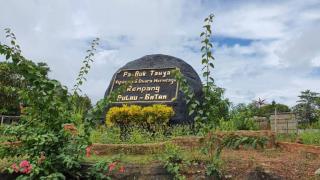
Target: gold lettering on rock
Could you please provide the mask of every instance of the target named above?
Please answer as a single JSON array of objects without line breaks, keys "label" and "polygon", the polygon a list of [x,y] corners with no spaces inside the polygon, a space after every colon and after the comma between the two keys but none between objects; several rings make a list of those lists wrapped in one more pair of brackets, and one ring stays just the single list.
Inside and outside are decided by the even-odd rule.
[{"label": "gold lettering on rock", "polygon": [[143,99],[148,100],[166,100],[167,99],[167,95],[154,94],[154,95],[149,94],[145,94],[145,98]]},{"label": "gold lettering on rock", "polygon": [[165,77],[170,75],[171,71],[161,71],[151,70],[150,73],[151,76],[158,76]]},{"label": "gold lettering on rock", "polygon": [[117,97],[117,101],[137,101],[138,100],[138,96],[134,96],[126,95],[122,96],[124,95],[118,95]]},{"label": "gold lettering on rock", "polygon": [[138,92],[142,93],[152,91],[156,92],[154,93],[159,93],[160,91],[160,86],[146,86],[134,87],[130,85],[130,86],[127,87],[126,91],[129,92]]},{"label": "gold lettering on rock", "polygon": [[142,77],[146,76],[146,71],[135,71],[134,74],[130,73],[132,72],[124,71],[122,76],[125,77],[132,77],[130,76],[138,77]]}]

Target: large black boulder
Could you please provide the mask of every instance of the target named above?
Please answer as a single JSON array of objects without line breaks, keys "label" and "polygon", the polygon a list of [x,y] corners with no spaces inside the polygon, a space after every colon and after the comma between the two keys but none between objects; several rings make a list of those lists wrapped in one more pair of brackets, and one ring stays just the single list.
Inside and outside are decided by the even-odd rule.
[{"label": "large black boulder", "polygon": [[[172,56],[159,54],[152,55],[147,55],[143,57],[133,61],[129,62],[118,70],[117,72],[121,70],[129,69],[133,69],[162,68],[179,68],[182,73],[186,79],[191,89],[194,91],[196,99],[200,101],[203,93],[202,90],[202,84],[201,80],[195,70],[188,64],[184,61],[178,58]],[[170,124],[174,124],[191,123],[194,119],[188,115],[188,109],[186,104],[185,97],[184,93],[179,90],[178,95],[176,100],[172,102],[162,103],[173,107],[175,112],[175,116],[170,120]],[[112,80],[105,93],[105,97],[109,95],[112,84]],[[151,105],[153,103],[144,104],[146,103],[133,103],[143,106],[147,105]],[[112,106],[116,105],[112,105],[108,107],[106,107],[105,113]],[[114,79],[116,74],[114,74],[113,79]]]}]

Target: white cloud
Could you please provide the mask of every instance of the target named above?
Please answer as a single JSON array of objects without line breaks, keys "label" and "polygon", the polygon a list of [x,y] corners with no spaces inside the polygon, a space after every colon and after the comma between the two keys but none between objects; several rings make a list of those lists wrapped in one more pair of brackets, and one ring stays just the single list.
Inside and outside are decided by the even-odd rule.
[{"label": "white cloud", "polygon": [[[96,59],[88,76],[88,82],[83,86],[83,90],[95,101],[102,98],[113,73],[124,64],[145,55],[159,53],[172,55],[184,59],[200,72],[201,67],[199,63],[200,55],[198,50],[200,47],[199,36],[204,18],[211,12],[215,13],[216,17],[214,21],[214,35],[238,39],[246,39],[252,42],[246,44],[236,43],[232,44],[216,43],[216,68],[214,74],[217,84],[227,89],[226,96],[236,103],[243,102],[248,102],[257,97],[266,98],[269,102],[273,100],[293,105],[300,90],[310,89],[320,91],[320,84],[315,82],[320,78],[308,76],[314,67],[319,67],[320,47],[319,41],[320,3],[316,1],[250,1],[246,3],[242,1],[210,1],[164,0],[150,1],[146,0],[126,1],[113,0],[109,1],[90,0],[70,1],[44,1],[36,0],[22,1],[14,0],[10,1],[0,0],[1,4],[6,5],[0,7],[0,28],[11,27],[16,34],[23,51],[28,58],[47,62],[52,70],[51,77],[55,78],[72,87],[89,43],[94,37],[100,37],[101,45],[96,55]],[[4,34],[0,31],[0,42],[4,40]]]}]

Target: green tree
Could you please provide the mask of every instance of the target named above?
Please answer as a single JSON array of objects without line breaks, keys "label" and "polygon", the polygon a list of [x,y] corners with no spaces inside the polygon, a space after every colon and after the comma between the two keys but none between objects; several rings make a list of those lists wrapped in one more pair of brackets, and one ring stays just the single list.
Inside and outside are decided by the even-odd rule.
[{"label": "green tree", "polygon": [[0,65],[0,103],[0,114],[13,115],[19,115],[19,101],[16,93],[10,92],[8,89],[9,87],[20,88],[24,86],[24,84],[20,76],[11,68],[9,63],[5,62],[1,62]]},{"label": "green tree", "polygon": [[277,103],[274,101],[273,100],[271,104],[267,104],[263,106],[260,107],[255,114],[255,116],[259,116],[268,117],[272,114],[274,114],[275,110],[279,113],[289,112],[291,111],[289,107],[287,105],[283,104]]},{"label": "green tree", "polygon": [[247,105],[242,103],[235,106],[234,106],[230,112],[230,117],[229,121],[230,121],[235,125],[236,129],[241,130],[255,130],[258,128],[256,124],[255,124],[253,120],[253,116],[255,116],[256,111],[256,107],[251,104]]},{"label": "green tree", "polygon": [[298,104],[294,106],[293,110],[296,114],[301,122],[306,123],[312,123],[316,121],[319,117],[317,117],[317,112],[319,108],[319,97],[320,99],[319,93],[313,92],[309,90],[304,90],[306,91],[302,91],[300,95],[297,97],[299,97]]},{"label": "green tree", "polygon": [[[20,113],[20,106],[19,108],[20,103],[24,103],[25,102],[20,102],[17,93],[13,91],[11,91],[12,88],[16,89],[15,91],[20,89],[25,88],[28,86],[28,82],[26,78],[23,77],[21,73],[19,73],[12,63],[7,61],[2,61],[4,62],[0,62],[0,77],[1,75],[0,84],[0,114],[2,113],[8,115],[19,115]],[[39,73],[46,77],[47,77],[47,75],[50,70],[46,63],[40,63],[36,64],[30,61],[27,61],[33,66],[37,69]]]}]

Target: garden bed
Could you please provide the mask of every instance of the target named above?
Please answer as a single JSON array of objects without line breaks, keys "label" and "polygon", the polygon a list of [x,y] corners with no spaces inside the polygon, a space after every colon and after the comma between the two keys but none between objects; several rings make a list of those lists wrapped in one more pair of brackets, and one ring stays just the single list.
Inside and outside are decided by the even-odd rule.
[{"label": "garden bed", "polygon": [[[222,152],[222,171],[226,179],[249,179],[253,177],[263,176],[275,179],[310,179],[314,177],[314,173],[320,166],[320,147],[295,143],[277,142],[277,146],[273,145],[274,134],[267,131],[238,131],[234,132],[217,132],[218,136],[224,136],[234,134],[244,136],[267,136],[269,141],[270,147],[266,149],[255,150],[242,148],[238,150],[226,149]],[[205,168],[204,164],[209,161],[209,157],[199,152],[203,138],[195,136],[189,136],[187,137],[175,137],[168,141],[156,143],[138,144],[93,144],[92,150],[97,153],[86,159],[85,166],[88,167],[95,162],[103,160],[111,159],[117,156],[125,167],[126,171],[123,173],[116,173],[112,175],[113,179],[139,179],[143,180],[150,179],[171,179],[172,177],[166,170],[159,159],[163,154],[165,144],[170,143],[180,146],[182,150],[182,154],[187,161],[191,162],[187,168],[183,168],[181,172],[189,179],[211,179],[205,176]],[[3,173],[0,179],[12,179],[13,176]]]},{"label": "garden bed", "polygon": [[[289,152],[284,149],[271,148],[273,149],[256,150],[250,149],[231,150],[233,149],[225,149],[222,154],[222,158],[223,162],[222,167],[222,171],[226,179],[248,179],[253,176],[259,174],[263,174],[276,179],[311,179],[315,177],[315,172],[320,166],[320,154],[316,154],[303,151],[298,151],[294,153]],[[171,177],[165,170],[162,163],[158,160],[161,154],[147,154],[143,155],[124,155],[120,158],[121,162],[125,164],[126,172],[124,175],[119,175],[116,179],[120,179],[126,177],[131,177],[130,180],[134,176],[139,179],[143,179],[153,177],[163,178],[165,179]],[[205,179],[205,168],[202,164],[209,160],[208,157],[199,152],[200,151],[195,149],[193,150],[184,150],[182,153],[186,160],[190,161],[191,165],[187,169],[183,169],[182,173],[191,179]],[[98,160],[109,159],[118,155],[103,155],[99,156],[93,156],[87,159],[87,163],[95,162]]]},{"label": "garden bed", "polygon": [[183,149],[197,148],[200,146],[200,142],[203,138],[201,137],[192,136],[188,137],[181,137],[171,138],[173,139],[168,141],[155,143],[135,144],[103,144],[97,143],[93,144],[93,151],[94,151],[98,154],[104,155],[109,154],[121,154],[119,153],[128,154],[151,154],[163,152],[164,149],[166,144],[170,143],[175,144],[179,146]]},{"label": "garden bed", "polygon": [[[202,141],[206,140],[202,137],[196,136],[183,136],[179,137],[175,137],[170,140],[163,142],[154,143],[136,144],[109,144],[93,143],[93,151],[101,155],[112,154],[121,154],[119,153],[128,154],[143,154],[158,153],[164,151],[165,144],[170,143],[177,145],[183,149],[195,149],[200,147],[202,142]],[[270,131],[244,131],[224,132],[220,131],[215,133],[220,137],[227,136],[232,134],[233,135],[251,137],[264,137],[268,138],[266,146],[267,148],[271,148],[275,147],[275,134]]]}]

